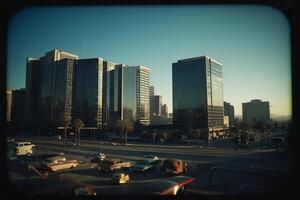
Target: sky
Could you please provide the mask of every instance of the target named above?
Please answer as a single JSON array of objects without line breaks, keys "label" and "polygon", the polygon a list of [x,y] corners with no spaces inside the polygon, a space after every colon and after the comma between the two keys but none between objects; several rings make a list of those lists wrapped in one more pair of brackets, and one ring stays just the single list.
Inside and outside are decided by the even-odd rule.
[{"label": "sky", "polygon": [[286,17],[278,10],[272,7],[255,5],[185,5],[165,6],[73,6],[29,7],[17,13],[10,21],[7,36],[7,88],[12,89],[25,88],[26,72],[26,57],[40,58],[49,50],[58,49],[75,54],[82,58],[92,58],[99,57],[112,62],[135,66],[142,65],[151,68],[150,84],[155,86],[155,95],[162,95],[162,102],[167,104],[170,112],[172,112],[172,63],[176,62],[181,59],[206,55],[223,64],[223,99],[235,106],[235,115],[242,115],[242,103],[248,102],[252,99],[259,99],[270,102],[270,113],[278,115],[291,115],[291,67],[290,24]]}]

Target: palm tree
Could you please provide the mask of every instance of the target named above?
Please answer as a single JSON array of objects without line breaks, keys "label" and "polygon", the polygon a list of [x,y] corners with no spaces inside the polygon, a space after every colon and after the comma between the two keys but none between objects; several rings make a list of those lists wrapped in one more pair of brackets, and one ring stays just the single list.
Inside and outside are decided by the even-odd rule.
[{"label": "palm tree", "polygon": [[74,120],[73,124],[75,131],[75,132],[77,136],[77,149],[79,149],[80,139],[80,131],[81,129],[84,125],[85,124],[81,121],[83,120],[77,119],[75,120]]},{"label": "palm tree", "polygon": [[67,137],[67,129],[71,124],[71,117],[69,115],[63,114],[62,114],[59,121],[60,121],[60,123],[64,128],[64,142],[66,145]]},{"label": "palm tree", "polygon": [[127,144],[127,134],[133,132],[134,129],[133,124],[130,120],[126,119],[122,120],[118,120],[116,123],[115,127],[120,134],[121,138],[121,141],[123,141],[123,136],[125,133],[125,144]]}]

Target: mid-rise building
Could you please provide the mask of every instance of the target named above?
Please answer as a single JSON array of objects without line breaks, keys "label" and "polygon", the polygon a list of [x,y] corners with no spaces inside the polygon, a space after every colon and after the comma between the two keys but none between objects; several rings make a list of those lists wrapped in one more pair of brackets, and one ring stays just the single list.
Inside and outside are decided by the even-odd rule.
[{"label": "mid-rise building", "polygon": [[169,117],[168,113],[168,109],[167,104],[163,104],[161,107],[161,115],[167,117]]},{"label": "mid-rise building", "polygon": [[173,123],[177,126],[181,126],[195,129],[199,129],[206,134],[207,140],[218,134],[222,134],[224,121],[223,106],[223,85],[222,64],[207,56],[198,57],[180,60],[172,64],[173,97]]},{"label": "mid-rise building", "polygon": [[270,111],[269,106],[270,108],[269,102],[264,102],[258,99],[254,99],[256,100],[251,100],[251,101],[246,103],[242,103],[242,107],[243,121],[248,123],[250,124],[254,124],[258,122],[267,123],[271,122],[270,121]]},{"label": "mid-rise building", "polygon": [[229,103],[225,101],[224,102],[224,115],[228,116],[229,118],[229,125],[230,127],[233,126],[234,122],[234,106]]},{"label": "mid-rise building", "polygon": [[6,122],[11,122],[11,116],[12,100],[12,90],[7,89],[6,92]]}]

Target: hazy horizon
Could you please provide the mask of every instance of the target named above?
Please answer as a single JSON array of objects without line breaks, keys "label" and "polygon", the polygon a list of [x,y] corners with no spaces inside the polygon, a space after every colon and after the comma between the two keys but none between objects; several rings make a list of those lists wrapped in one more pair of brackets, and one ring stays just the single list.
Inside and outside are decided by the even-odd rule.
[{"label": "hazy horizon", "polygon": [[162,101],[168,105],[169,112],[172,112],[172,63],[182,59],[206,55],[223,64],[223,86],[224,100],[235,106],[235,115],[241,115],[242,103],[248,102],[253,99],[259,99],[270,102],[270,114],[275,115],[291,115],[291,63],[290,30],[289,22],[280,11],[268,6],[208,5],[201,5],[197,6],[92,6],[40,7],[30,8],[23,10],[14,16],[9,24],[7,38],[8,55],[7,76],[7,88],[16,89],[25,88],[26,68],[26,57],[39,58],[50,50],[57,49],[75,54],[82,58],[100,57],[111,62],[129,65],[142,65],[151,68],[151,85],[155,85],[155,95],[162,95]]}]

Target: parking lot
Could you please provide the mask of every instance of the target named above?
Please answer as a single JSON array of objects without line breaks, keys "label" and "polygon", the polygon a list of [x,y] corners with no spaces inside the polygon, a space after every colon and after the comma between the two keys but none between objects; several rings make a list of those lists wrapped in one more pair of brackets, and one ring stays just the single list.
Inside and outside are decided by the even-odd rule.
[{"label": "parking lot", "polygon": [[[58,154],[62,152],[67,159],[76,159],[79,163],[78,167],[71,169],[61,170],[49,174],[48,178],[64,178],[78,181],[92,185],[97,194],[106,194],[110,195],[121,194],[138,194],[143,190],[143,186],[149,182],[160,179],[168,179],[169,177],[161,173],[159,167],[150,170],[145,172],[135,172],[131,169],[125,170],[118,170],[129,175],[130,179],[129,184],[119,185],[113,185],[111,179],[114,172],[103,172],[93,167],[90,163],[86,162],[85,155],[89,152],[94,152],[99,150],[98,144],[92,144],[82,143],[79,151],[73,146],[66,146],[60,141],[49,139],[48,141],[37,139],[30,140],[37,145],[32,156],[24,156],[16,160],[9,161],[9,169],[8,173],[13,185],[18,186],[18,182],[22,180],[38,179],[40,176],[32,170],[28,170],[28,164],[36,157],[43,154],[55,153]],[[142,158],[142,155],[149,154],[154,154],[158,155],[159,159],[174,158],[185,158],[184,161],[188,163],[188,170],[183,176],[194,177],[195,181],[188,185],[187,190],[187,194],[206,193],[209,177],[209,170],[215,167],[233,167],[241,169],[247,169],[251,166],[259,166],[264,168],[269,167],[275,164],[282,169],[287,169],[287,159],[285,155],[278,155],[271,152],[258,153],[254,151],[246,151],[234,152],[234,151],[195,149],[188,147],[180,147],[171,149],[166,147],[148,147],[118,146],[112,146],[107,144],[101,147],[107,158],[118,158],[128,161],[133,161]],[[235,188],[227,191],[231,192],[242,191],[249,187],[249,191],[255,192],[262,188],[253,190],[253,185],[263,185],[265,179],[269,184],[271,179],[265,177],[259,178],[248,178],[254,176],[246,173],[225,172],[221,173],[219,170],[211,176],[213,178],[212,185],[219,187],[223,185],[239,185]],[[242,183],[239,177],[244,177]],[[217,194],[216,190],[211,194]],[[234,175],[229,176],[230,173]],[[229,183],[234,181],[235,183]]]}]

